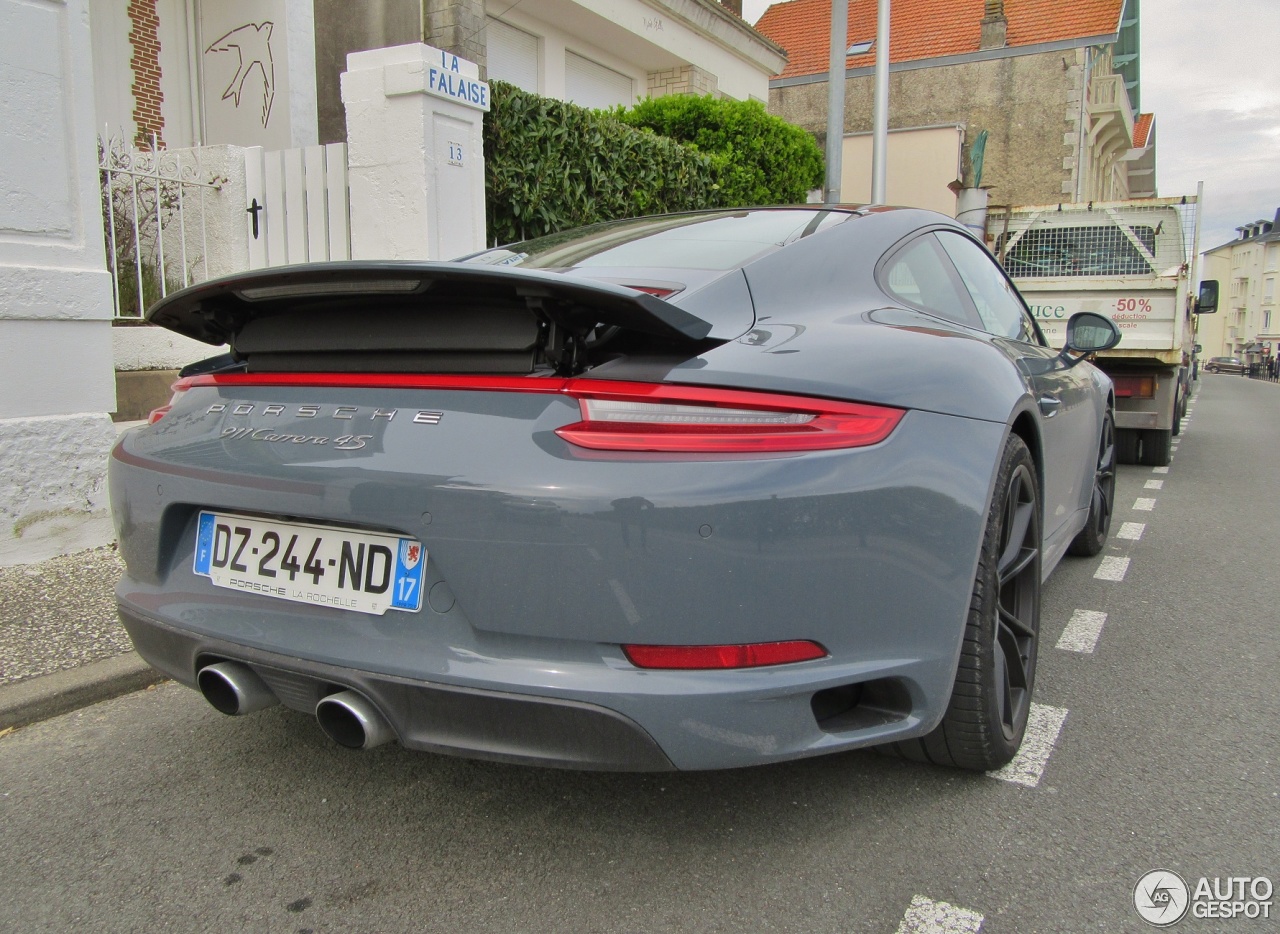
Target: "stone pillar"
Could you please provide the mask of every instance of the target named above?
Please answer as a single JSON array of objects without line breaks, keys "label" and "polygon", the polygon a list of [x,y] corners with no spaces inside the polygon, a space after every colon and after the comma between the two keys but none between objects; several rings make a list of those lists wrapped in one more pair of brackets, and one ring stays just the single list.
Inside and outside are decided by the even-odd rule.
[{"label": "stone pillar", "polygon": [[106,267],[96,156],[87,0],[40,4],[0,0],[0,121],[7,139],[0,151],[0,176],[5,197],[0,198],[0,565],[27,563],[110,541],[112,534],[105,487],[106,463],[116,434],[108,413],[115,408],[111,334],[112,286]]},{"label": "stone pillar", "polygon": [[351,54],[341,84],[347,124],[352,259],[447,259],[485,247],[484,159],[482,133],[483,113],[489,109],[489,86],[479,79],[478,65],[422,43]]}]

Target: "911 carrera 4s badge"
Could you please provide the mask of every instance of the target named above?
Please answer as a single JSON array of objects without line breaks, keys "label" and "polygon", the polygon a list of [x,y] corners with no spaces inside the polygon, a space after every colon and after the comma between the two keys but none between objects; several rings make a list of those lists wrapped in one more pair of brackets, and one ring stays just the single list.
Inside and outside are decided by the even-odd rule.
[{"label": "911 carrera 4s badge", "polygon": [[201,511],[198,524],[194,556],[194,573],[208,578],[215,586],[291,601],[381,615],[389,609],[414,612],[421,608],[423,571],[426,555],[421,543],[413,539],[344,529]]}]

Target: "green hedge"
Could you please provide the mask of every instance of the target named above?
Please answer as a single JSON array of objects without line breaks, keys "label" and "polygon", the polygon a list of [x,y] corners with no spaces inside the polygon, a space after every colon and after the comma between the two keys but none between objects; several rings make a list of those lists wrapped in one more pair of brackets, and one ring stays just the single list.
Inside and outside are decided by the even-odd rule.
[{"label": "green hedge", "polygon": [[808,190],[822,187],[825,171],[823,154],[811,134],[768,113],[758,101],[717,100],[709,96],[667,96],[642,101],[632,108],[615,112],[626,123],[694,147],[712,157],[720,185],[723,205],[734,206],[804,203]]},{"label": "green hedge", "polygon": [[722,205],[713,158],[665,138],[627,125],[613,115],[530,94],[501,81],[491,81],[491,111],[484,116],[484,134],[488,236],[491,243],[505,243],[596,222],[632,216],[714,207]]}]

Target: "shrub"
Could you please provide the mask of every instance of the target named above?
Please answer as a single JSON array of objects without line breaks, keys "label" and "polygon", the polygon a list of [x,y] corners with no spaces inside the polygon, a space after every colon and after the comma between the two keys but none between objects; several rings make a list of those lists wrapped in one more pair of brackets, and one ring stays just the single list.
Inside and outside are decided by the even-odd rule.
[{"label": "shrub", "polygon": [[758,101],[716,100],[709,96],[668,96],[641,101],[633,108],[614,111],[620,120],[696,148],[713,159],[721,189],[722,204],[733,207],[804,202],[808,190],[822,186],[824,175],[824,156],[810,133],[768,113]]},{"label": "shrub", "polygon": [[503,82],[494,80],[491,84],[491,111],[484,116],[484,132],[488,237],[494,244],[543,235],[585,224],[633,216],[715,207],[721,203],[712,158],[658,135],[626,125],[611,113],[591,110],[526,92]]}]

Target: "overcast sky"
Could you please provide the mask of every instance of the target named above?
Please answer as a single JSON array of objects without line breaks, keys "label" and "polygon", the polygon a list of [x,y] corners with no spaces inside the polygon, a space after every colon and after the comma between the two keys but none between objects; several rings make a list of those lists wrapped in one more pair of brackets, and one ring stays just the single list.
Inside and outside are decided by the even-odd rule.
[{"label": "overcast sky", "polygon": [[[1280,206],[1280,58],[1276,44],[1280,36],[1280,0],[1141,0],[1141,107],[1156,114],[1157,187],[1161,197],[1195,193],[1197,181],[1205,181],[1201,249],[1216,246],[1236,237],[1235,227],[1257,219],[1272,220]],[[769,5],[768,0],[744,0],[744,17],[754,23]]]}]

